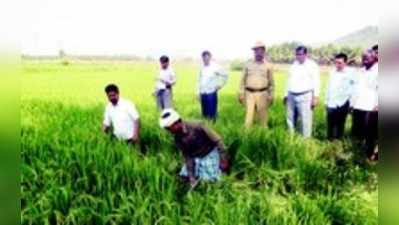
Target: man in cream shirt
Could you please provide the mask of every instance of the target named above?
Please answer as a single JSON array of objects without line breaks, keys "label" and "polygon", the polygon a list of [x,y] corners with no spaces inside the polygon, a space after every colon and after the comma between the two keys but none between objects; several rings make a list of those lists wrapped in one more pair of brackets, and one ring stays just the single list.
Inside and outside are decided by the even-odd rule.
[{"label": "man in cream shirt", "polygon": [[288,78],[286,90],[286,94],[284,98],[284,103],[286,104],[287,112],[287,121],[288,127],[291,132],[294,132],[299,117],[301,120],[301,132],[304,137],[311,137],[312,133],[313,109],[319,103],[320,83],[320,72],[319,67],[316,62],[309,58],[307,48],[303,46],[299,46],[295,51],[296,59],[290,68]]},{"label": "man in cream shirt", "polygon": [[161,69],[160,67],[159,75],[157,76],[154,94],[156,98],[156,102],[158,109],[162,111],[164,109],[172,108],[173,106],[173,87],[175,84],[177,79],[174,71],[171,67],[170,64],[170,60],[168,56],[164,55],[159,58]]},{"label": "man in cream shirt", "polygon": [[113,84],[109,84],[105,89],[109,102],[105,109],[103,125],[103,130],[106,134],[110,132],[112,126],[112,131],[114,136],[120,140],[123,140],[130,144],[139,144],[139,129],[140,131],[139,115],[133,103],[129,101],[119,97],[119,90],[117,86]]},{"label": "man in cream shirt", "polygon": [[365,148],[367,156],[370,161],[374,161],[378,158],[374,150],[378,140],[378,67],[378,60],[372,50],[367,50],[362,57],[363,68],[360,70],[355,79],[355,89],[351,101],[351,106],[353,107],[352,122],[352,132],[353,136],[365,144]]},{"label": "man in cream shirt", "polygon": [[260,126],[267,127],[268,114],[268,110],[272,103],[274,98],[274,89],[273,66],[267,61],[266,54],[266,47],[264,43],[258,40],[252,48],[254,55],[254,59],[250,61],[244,66],[239,91],[239,99],[240,103],[244,104],[246,109],[245,124],[246,129],[251,127],[256,115],[259,119]]}]

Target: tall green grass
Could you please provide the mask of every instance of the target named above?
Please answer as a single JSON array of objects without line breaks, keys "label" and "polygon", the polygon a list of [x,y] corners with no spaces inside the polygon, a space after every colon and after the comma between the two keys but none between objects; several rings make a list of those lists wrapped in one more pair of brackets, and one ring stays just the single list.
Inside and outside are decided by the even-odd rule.
[{"label": "tall green grass", "polygon": [[[222,135],[233,161],[232,173],[216,184],[202,184],[193,191],[176,179],[182,160],[169,135],[158,127],[158,113],[151,95],[154,75],[158,69],[156,64],[142,63],[120,64],[103,63],[99,64],[72,63],[67,66],[54,62],[39,62],[25,61],[23,65],[21,103],[21,224],[222,224],[377,224],[378,214],[378,183],[376,169],[364,163],[362,151],[348,139],[342,142],[329,143],[324,136],[326,127],[322,105],[315,112],[315,138],[310,140],[288,134],[285,123],[285,112],[281,100],[285,79],[285,71],[278,71],[275,75],[277,82],[277,100],[270,110],[270,129],[255,127],[247,132],[243,130],[244,108],[237,103],[236,96],[240,73],[232,72],[227,86],[220,94],[220,116],[216,124],[208,124]],[[134,101],[141,115],[142,125],[141,139],[146,153],[142,154],[138,149],[113,140],[101,133],[101,122],[106,99],[102,88],[109,82],[119,84],[123,96]],[[174,95],[178,111],[188,120],[200,120],[200,109],[195,97],[197,67],[189,64],[179,64],[174,66],[179,78]]]}]

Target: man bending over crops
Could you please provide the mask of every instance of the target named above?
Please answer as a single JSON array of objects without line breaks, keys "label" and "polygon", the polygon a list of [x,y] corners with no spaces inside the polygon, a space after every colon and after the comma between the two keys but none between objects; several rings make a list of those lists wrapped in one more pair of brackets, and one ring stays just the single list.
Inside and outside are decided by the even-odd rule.
[{"label": "man bending over crops", "polygon": [[106,94],[108,98],[109,102],[105,109],[103,125],[103,132],[107,133],[111,132],[111,128],[112,126],[113,135],[120,140],[124,140],[130,144],[138,144],[139,140],[139,129],[140,131],[139,115],[134,104],[126,99],[120,98],[119,93],[119,88],[113,84],[109,84],[105,89]]},{"label": "man bending over crops", "polygon": [[178,113],[171,109],[167,109],[162,112],[160,120],[160,126],[168,130],[172,134],[174,135],[176,146],[181,150],[186,163],[180,171],[180,176],[188,180],[193,188],[197,185],[199,180],[212,181],[216,181],[220,179],[222,172],[228,171],[229,167],[228,157],[223,143],[220,136],[212,130],[201,124],[182,121]]}]

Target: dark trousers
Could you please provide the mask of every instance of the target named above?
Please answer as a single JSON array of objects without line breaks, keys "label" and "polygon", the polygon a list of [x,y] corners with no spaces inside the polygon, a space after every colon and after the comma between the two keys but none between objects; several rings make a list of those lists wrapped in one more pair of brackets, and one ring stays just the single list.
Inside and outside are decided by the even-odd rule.
[{"label": "dark trousers", "polygon": [[201,98],[202,114],[206,119],[210,119],[215,121],[217,116],[217,112],[218,100],[217,92],[213,92],[215,93],[205,94],[201,94]]},{"label": "dark trousers", "polygon": [[358,110],[354,109],[352,117],[353,121],[352,122],[352,135],[357,139],[365,143],[366,152],[368,157],[372,156],[374,154],[374,150],[377,144],[378,138],[378,111],[368,111]]},{"label": "dark trousers", "polygon": [[340,139],[343,137],[345,128],[345,124],[347,116],[349,112],[349,102],[346,102],[344,105],[336,108],[327,108],[327,124],[328,128],[327,129],[327,133],[328,139],[332,140],[335,139]]}]

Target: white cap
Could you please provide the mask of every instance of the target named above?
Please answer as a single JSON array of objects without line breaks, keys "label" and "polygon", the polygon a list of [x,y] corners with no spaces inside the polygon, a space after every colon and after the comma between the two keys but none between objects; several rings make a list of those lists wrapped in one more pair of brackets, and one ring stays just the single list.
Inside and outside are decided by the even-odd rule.
[{"label": "white cap", "polygon": [[162,111],[160,120],[159,121],[160,126],[163,128],[167,128],[174,124],[175,123],[180,120],[180,116],[179,115],[175,110],[171,109],[166,109]]}]

